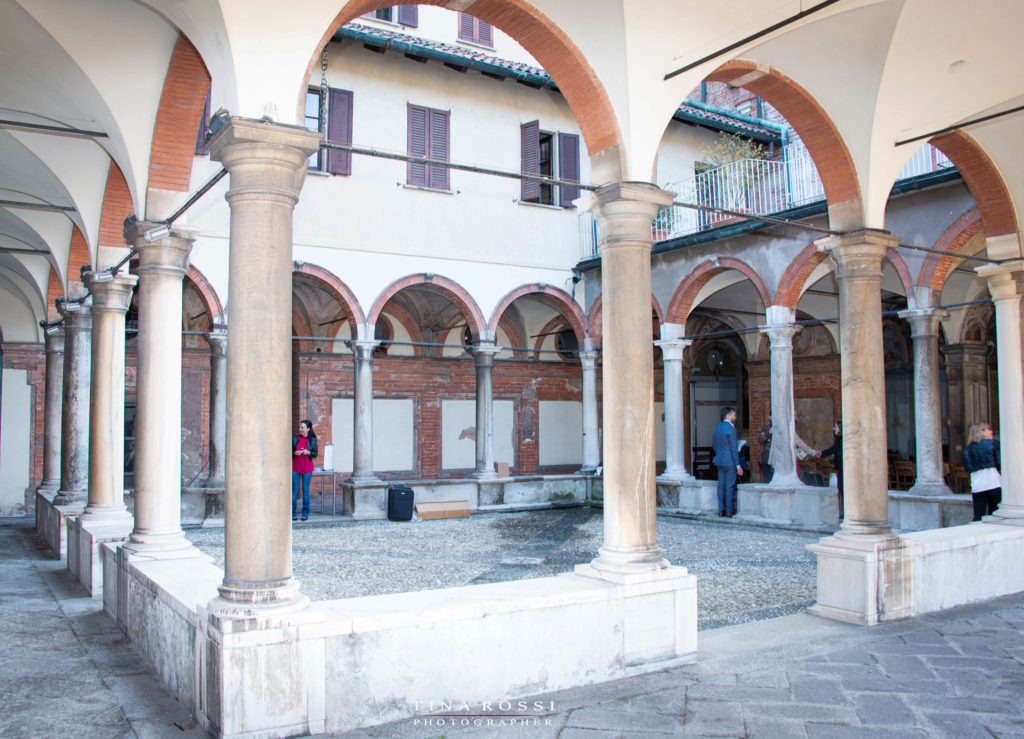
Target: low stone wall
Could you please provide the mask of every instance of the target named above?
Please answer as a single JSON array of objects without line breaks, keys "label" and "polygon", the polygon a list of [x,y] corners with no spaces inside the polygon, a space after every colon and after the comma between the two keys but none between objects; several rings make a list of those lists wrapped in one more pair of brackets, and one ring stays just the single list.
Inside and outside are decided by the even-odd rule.
[{"label": "low stone wall", "polygon": [[920,531],[964,525],[971,522],[973,515],[971,494],[953,494],[942,496],[932,496],[912,495],[906,492],[889,491],[889,520],[894,529],[901,531]]},{"label": "low stone wall", "polygon": [[85,506],[84,502],[67,505],[54,505],[53,500],[55,493],[45,494],[37,491],[35,507],[36,529],[54,559],[60,559],[67,555],[67,532],[68,522],[83,512]]},{"label": "low stone wall", "polygon": [[600,575],[588,565],[556,577],[314,603],[292,610],[258,609],[248,615],[225,615],[213,599],[223,573],[202,555],[181,559],[152,559],[104,545],[105,607],[179,700],[216,736],[292,736],[348,730],[441,711],[441,703],[474,708],[478,713],[495,712],[500,703],[529,695],[668,668],[695,660],[697,645],[696,578],[679,566],[633,575]]}]

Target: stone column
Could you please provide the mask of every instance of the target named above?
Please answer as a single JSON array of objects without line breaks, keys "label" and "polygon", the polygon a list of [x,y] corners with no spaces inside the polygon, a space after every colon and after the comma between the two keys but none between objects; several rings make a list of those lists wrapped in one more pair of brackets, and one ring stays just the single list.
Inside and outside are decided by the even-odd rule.
[{"label": "stone column", "polygon": [[61,463],[61,399],[63,379],[64,347],[64,332],[62,328],[53,327],[46,332],[45,343],[46,360],[44,426],[43,477],[37,491],[52,497],[60,487]]},{"label": "stone column", "polygon": [[662,350],[664,373],[665,441],[666,457],[666,468],[658,480],[669,482],[695,479],[685,468],[686,449],[683,412],[682,369],[682,362],[685,349],[693,343],[689,340],[675,338],[659,340],[654,342]]},{"label": "stone column", "polygon": [[497,478],[497,474],[494,468],[494,452],[493,391],[492,376],[494,357],[499,350],[492,342],[482,342],[471,348],[475,360],[476,375],[476,466],[474,477],[481,479]]},{"label": "stone column", "polygon": [[363,482],[376,481],[373,466],[373,384],[372,369],[373,351],[378,345],[378,341],[368,340],[358,340],[353,342],[354,357],[353,452],[353,470],[350,477],[350,482]]},{"label": "stone column", "polygon": [[883,231],[863,230],[818,241],[819,249],[829,252],[835,266],[835,276],[839,290],[843,442],[844,500],[846,515],[837,537],[877,537],[883,539],[893,537],[888,515],[887,437],[880,284],[882,275],[882,261],[888,249],[898,246],[899,239]]},{"label": "stone column", "polygon": [[213,160],[221,162],[231,176],[226,198],[231,209],[229,275],[231,337],[227,357],[227,435],[225,475],[225,570],[219,598],[210,605],[223,617],[241,617],[267,606],[302,605],[305,601],[292,577],[290,502],[291,481],[292,385],[291,321],[292,289],[292,229],[293,211],[306,176],[307,158],[316,151],[322,135],[270,122],[233,118],[207,143]]},{"label": "stone column", "polygon": [[927,308],[902,311],[899,315],[910,323],[914,349],[915,434],[916,438],[916,484],[907,492],[919,495],[948,495],[952,492],[945,483],[943,475],[942,440],[942,417],[939,379],[938,346],[939,323],[948,313],[934,308]]},{"label": "stone column", "polygon": [[210,346],[210,359],[209,442],[208,466],[209,474],[204,486],[213,489],[223,489],[225,479],[226,409],[227,385],[227,351],[228,333],[225,326],[216,326],[207,336]]},{"label": "stone column", "polygon": [[88,483],[88,448],[92,320],[90,298],[80,303],[61,302],[56,306],[65,323],[65,347],[63,367],[61,451],[61,476],[60,489],[53,501],[55,505],[67,505],[73,503],[84,503],[87,497]]},{"label": "stone column", "polygon": [[947,382],[947,409],[949,437],[950,461],[960,463],[969,428],[972,424],[988,419],[988,363],[989,347],[985,344],[965,344],[944,345],[941,350],[946,358]]},{"label": "stone column", "polygon": [[996,265],[986,265],[975,269],[986,281],[995,306],[996,320],[997,366],[999,389],[999,440],[1001,456],[1002,500],[995,514],[984,518],[988,521],[1024,525],[1024,379],[1022,375],[1021,313],[1020,306],[1021,295],[1020,282],[1024,277],[1024,259]]},{"label": "stone column", "polygon": [[792,325],[795,315],[795,310],[782,306],[768,306],[766,313],[768,323],[760,328],[761,333],[767,335],[770,341],[771,403],[772,427],[772,436],[769,462],[775,471],[769,485],[773,487],[792,488],[802,485],[796,470],[795,439],[795,413],[793,379],[792,344],[793,336],[800,330],[799,326]]},{"label": "stone column", "polygon": [[124,505],[124,397],[125,375],[125,316],[138,278],[133,275],[117,275],[106,281],[96,281],[96,272],[85,275],[85,283],[92,296],[92,335],[89,433],[89,471],[88,504],[78,522],[115,522],[124,526],[124,536],[131,531],[131,518]]},{"label": "stone column", "polygon": [[597,396],[596,367],[599,352],[588,347],[591,339],[585,339],[585,349],[579,353],[582,370],[582,464],[580,472],[594,474],[600,465],[600,439]]},{"label": "stone column", "polygon": [[623,182],[602,186],[595,194],[602,263],[603,328],[602,345],[604,436],[603,504],[604,542],[590,569],[610,577],[657,570],[669,566],[657,544],[655,513],[656,509],[654,434],[653,359],[651,348],[651,224],[659,209],[670,206],[673,195],[647,183]]},{"label": "stone column", "polygon": [[139,221],[124,233],[139,254],[136,272],[139,277],[137,300],[138,305],[135,488],[134,529],[124,549],[164,557],[193,556],[192,547],[181,530],[181,472],[182,284],[192,244],[198,234],[196,230],[174,227],[168,236],[151,242],[145,241],[144,234],[158,224]]}]

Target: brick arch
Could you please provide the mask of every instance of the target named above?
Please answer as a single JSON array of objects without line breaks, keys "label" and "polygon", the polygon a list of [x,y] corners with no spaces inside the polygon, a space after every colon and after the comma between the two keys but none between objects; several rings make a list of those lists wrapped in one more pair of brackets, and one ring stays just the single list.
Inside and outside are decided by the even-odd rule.
[{"label": "brick arch", "polygon": [[449,278],[434,274],[421,273],[402,278],[394,282],[385,289],[375,301],[367,319],[368,325],[375,325],[376,320],[389,300],[402,289],[417,285],[426,285],[432,287],[452,300],[459,309],[469,326],[472,336],[479,337],[486,329],[486,322],[481,311],[472,296],[460,285]]},{"label": "brick arch", "polygon": [[[933,248],[948,251],[960,252],[973,237],[984,229],[980,210],[973,208],[951,224],[936,242]],[[929,254],[922,267],[917,284],[922,287],[926,286],[940,294],[946,280],[960,261],[955,257],[948,255]]]},{"label": "brick arch", "polygon": [[[299,310],[293,304],[292,309],[292,328],[293,336],[302,336],[307,337],[312,335],[309,323]],[[309,339],[304,339],[300,340],[292,340],[294,350],[300,352],[312,352],[314,348],[314,341]]]},{"label": "brick arch", "polygon": [[717,264],[708,259],[700,264],[680,283],[672,297],[666,314],[668,323],[684,323],[693,307],[693,302],[702,288],[716,275],[730,269],[740,272],[750,280],[759,294],[763,305],[767,307],[770,303],[770,297],[762,279],[750,266],[740,260],[729,257],[718,258]]},{"label": "brick arch", "polygon": [[317,265],[295,261],[293,268],[293,275],[299,274],[309,278],[315,283],[331,294],[349,313],[354,337],[356,334],[356,325],[363,325],[366,321],[365,315],[353,291],[341,280],[330,271]]},{"label": "brick arch", "polygon": [[803,291],[805,282],[814,271],[829,255],[825,252],[819,251],[815,242],[810,242],[787,267],[780,281],[772,304],[786,307],[795,310]]},{"label": "brick arch", "polygon": [[897,272],[904,290],[904,295],[909,298],[912,295],[914,283],[908,267],[904,259],[895,249],[889,248],[886,252],[886,257]]},{"label": "brick arch", "polygon": [[[602,312],[603,310],[602,295],[598,295],[587,314],[587,336],[592,339],[596,340],[600,340],[602,331]],[[656,298],[652,295],[651,297],[653,313],[657,320],[660,334],[660,325],[665,322],[665,316]]]},{"label": "brick arch", "polygon": [[184,278],[192,283],[207,309],[207,311],[210,315],[212,325],[218,324],[224,322],[222,305],[215,291],[212,286],[202,273],[192,265],[189,265]]},{"label": "brick arch", "polygon": [[47,305],[51,308],[55,306],[55,302],[58,297],[67,297],[66,286],[72,280],[78,280],[82,266],[90,263],[89,249],[86,239],[78,227],[73,224],[70,240],[68,260],[62,277],[56,270],[52,269],[47,294]]},{"label": "brick arch", "polygon": [[210,86],[210,75],[197,50],[185,36],[179,36],[171,57],[162,92],[152,137],[147,187],[184,192],[188,192],[200,120]]},{"label": "brick arch", "polygon": [[[554,22],[525,0],[476,0],[469,9],[472,15],[498,28],[513,38],[530,53],[555,82],[573,112],[591,156],[623,143],[615,112],[605,88],[582,52]],[[341,26],[365,13],[395,5],[394,0],[351,0],[335,18],[321,38],[308,64],[298,100],[297,111],[303,110],[306,89],[313,71],[319,64],[320,52]],[[420,0],[416,3],[402,2],[396,3],[447,6],[451,0]]]},{"label": "brick arch", "polygon": [[[515,324],[509,319],[506,313],[502,313],[497,326],[498,329],[504,331],[509,340],[513,345],[513,358],[526,358],[526,339]],[[497,329],[495,331],[495,339],[497,342]]]},{"label": "brick arch", "polygon": [[818,170],[830,209],[839,204],[849,202],[857,204],[856,213],[862,213],[860,187],[852,157],[836,127],[826,112],[810,93],[786,75],[763,64],[747,60],[737,59],[724,63],[705,79],[741,87],[765,99],[782,114],[804,142]]},{"label": "brick arch", "polygon": [[124,229],[124,219],[136,212],[128,185],[119,166],[112,160],[109,169],[104,193],[98,237],[98,245],[119,248],[125,248]]},{"label": "brick arch", "polygon": [[530,295],[543,295],[546,302],[553,303],[555,308],[563,317],[575,334],[577,339],[581,346],[586,335],[586,319],[583,312],[578,303],[565,291],[547,284],[538,283],[533,285],[524,285],[508,293],[499,303],[492,315],[488,328],[492,332],[496,331],[502,317],[509,306],[518,298]]},{"label": "brick arch", "polygon": [[1005,184],[995,165],[979,145],[964,131],[958,130],[929,139],[929,143],[944,153],[953,163],[962,176],[977,205],[986,235],[990,238],[1017,232],[1017,220],[1013,204]]}]

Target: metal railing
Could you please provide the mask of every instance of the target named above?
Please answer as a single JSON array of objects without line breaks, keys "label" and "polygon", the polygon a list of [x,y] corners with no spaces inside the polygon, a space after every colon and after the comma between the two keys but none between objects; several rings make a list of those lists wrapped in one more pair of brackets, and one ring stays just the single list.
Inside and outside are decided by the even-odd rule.
[{"label": "metal railing", "polygon": [[[782,160],[741,159],[723,166],[707,170],[687,179],[666,184],[663,188],[674,193],[677,200],[752,215],[768,215],[825,200],[824,187],[809,153],[801,142],[785,146]],[[659,212],[652,225],[652,236],[656,242],[691,234],[743,218],[735,215],[672,206]],[[950,168],[955,166],[943,153],[926,143],[912,156],[896,179],[902,180]],[[579,221],[581,260],[593,259],[599,256],[597,229],[592,213],[581,213]]]}]

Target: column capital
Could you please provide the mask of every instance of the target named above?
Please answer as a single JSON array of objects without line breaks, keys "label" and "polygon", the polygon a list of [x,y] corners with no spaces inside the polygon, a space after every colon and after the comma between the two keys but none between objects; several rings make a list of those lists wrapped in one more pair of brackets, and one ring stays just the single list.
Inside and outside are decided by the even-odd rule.
[{"label": "column capital", "polygon": [[136,221],[125,230],[125,237],[139,255],[136,273],[140,275],[160,272],[183,276],[187,267],[189,254],[193,244],[199,234],[199,228],[172,226],[167,236],[150,241],[146,239],[146,234],[165,224],[143,221]]},{"label": "column capital", "polygon": [[79,330],[87,330],[91,328],[91,309],[92,297],[90,295],[80,302],[61,301],[56,304],[56,310],[64,320],[65,324],[65,336],[69,332]]},{"label": "column capital", "polygon": [[645,246],[649,250],[654,242],[650,234],[651,223],[660,209],[670,207],[674,198],[673,193],[661,189],[651,183],[631,182],[618,182],[603,186],[596,191],[594,212],[600,223],[599,232],[602,252],[608,248]]},{"label": "column capital", "polygon": [[691,346],[693,342],[689,339],[674,338],[672,339],[663,339],[654,341],[654,345],[660,347],[662,352],[663,361],[682,361],[684,352],[687,347]]},{"label": "column capital", "polygon": [[987,264],[974,269],[986,281],[993,301],[1005,300],[1018,298],[1020,294],[1018,279],[1024,276],[1024,260],[1013,260],[1013,261],[996,264]]},{"label": "column capital", "polygon": [[45,333],[45,353],[50,354],[63,354],[64,350],[64,343],[65,335],[62,327],[57,327],[57,330]]},{"label": "column capital", "polygon": [[600,354],[599,350],[589,349],[588,349],[578,351],[578,356],[584,369],[594,369],[598,358]]},{"label": "column capital", "polygon": [[92,298],[92,312],[109,311],[125,313],[130,305],[132,291],[138,281],[137,275],[121,274],[114,275],[112,279],[105,279],[97,280],[97,272],[91,272],[84,275],[83,280]]},{"label": "column capital", "polygon": [[470,347],[470,351],[474,357],[476,366],[492,366],[495,355],[503,349],[497,346],[493,343],[479,343]]},{"label": "column capital", "polygon": [[379,346],[381,342],[374,340],[353,340],[351,344],[354,353],[357,359],[365,361],[372,361],[373,355],[373,351]]},{"label": "column capital", "polygon": [[888,249],[899,246],[899,238],[885,231],[869,229],[863,229],[821,239],[815,242],[819,252],[829,252],[836,269],[835,279],[865,277],[881,277],[881,263]]},{"label": "column capital", "polygon": [[211,349],[211,354],[222,356],[226,355],[228,340],[228,330],[226,326],[222,325],[216,325],[210,332],[209,331],[206,337]]},{"label": "column capital", "polygon": [[793,336],[801,330],[801,326],[788,323],[782,324],[766,324],[758,327],[760,333],[767,335],[770,341],[770,346],[772,350],[783,349],[791,349]]},{"label": "column capital", "polygon": [[910,322],[912,338],[937,337],[939,325],[942,319],[948,317],[948,312],[942,309],[934,308],[924,308],[922,309],[912,309],[898,312],[898,316]]}]

